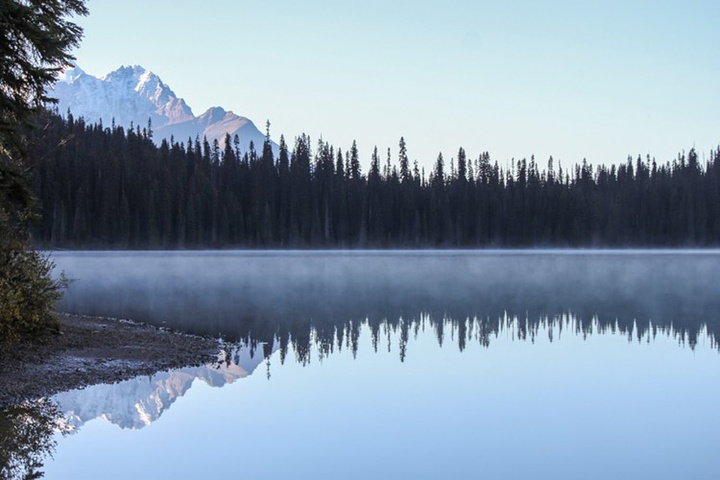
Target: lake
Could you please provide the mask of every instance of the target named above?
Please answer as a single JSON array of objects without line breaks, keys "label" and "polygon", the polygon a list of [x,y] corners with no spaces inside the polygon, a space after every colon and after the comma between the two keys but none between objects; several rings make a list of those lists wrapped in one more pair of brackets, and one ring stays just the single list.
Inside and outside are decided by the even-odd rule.
[{"label": "lake", "polygon": [[67,312],[127,318],[223,338],[226,348],[217,363],[63,393],[52,398],[58,412],[53,458],[45,459],[46,478],[204,478],[214,476],[255,479],[300,478],[324,479],[409,478],[716,478],[720,467],[720,358],[717,340],[720,329],[720,250],[634,251],[523,250],[519,251],[329,251],[53,252],[57,268],[74,280],[60,307]]}]

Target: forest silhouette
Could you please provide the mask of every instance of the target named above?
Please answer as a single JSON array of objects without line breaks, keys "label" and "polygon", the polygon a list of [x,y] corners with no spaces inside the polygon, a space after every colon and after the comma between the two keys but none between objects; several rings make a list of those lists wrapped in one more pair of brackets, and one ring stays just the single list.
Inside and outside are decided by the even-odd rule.
[{"label": "forest silhouette", "polygon": [[278,157],[274,157],[269,130],[264,145],[240,152],[238,139],[226,138],[225,144],[196,139],[163,141],[156,147],[151,128],[90,125],[68,114],[66,119],[49,114],[38,119],[36,128],[30,132],[30,160],[35,166],[33,186],[41,205],[42,219],[35,229],[35,243],[50,248],[174,249],[179,248],[456,248],[544,246],[565,247],[715,246],[720,242],[720,148],[701,161],[695,149],[663,163],[649,157],[630,158],[617,165],[559,165],[550,156],[544,169],[535,158],[512,160],[504,169],[486,152],[470,159],[462,148],[447,163],[441,153],[429,173],[410,163],[407,147],[401,137],[396,157],[373,150],[369,172],[362,172],[358,146],[343,151],[320,139],[314,148],[310,138],[301,134],[290,148],[281,136]]}]

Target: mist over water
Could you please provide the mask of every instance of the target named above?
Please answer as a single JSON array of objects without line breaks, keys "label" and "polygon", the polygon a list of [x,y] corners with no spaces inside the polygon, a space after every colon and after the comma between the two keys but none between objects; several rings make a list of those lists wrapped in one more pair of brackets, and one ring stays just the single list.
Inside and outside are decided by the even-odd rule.
[{"label": "mist over water", "polygon": [[55,459],[47,463],[48,478],[197,478],[244,475],[248,478],[598,478],[715,478],[719,467],[720,388],[715,380],[720,367],[717,339],[720,332],[720,251],[349,251],[54,252],[57,267],[75,280],[60,308],[76,313],[127,318],[230,339],[216,364],[140,377],[114,385],[99,385],[54,397],[76,434],[59,439]]},{"label": "mist over water", "polygon": [[219,335],[231,341],[251,337],[269,342],[279,331],[310,327],[321,328],[365,321],[370,323],[408,321],[428,316],[432,321],[478,319],[493,322],[508,317],[535,323],[569,314],[587,326],[596,319],[600,326],[632,330],[635,324],[642,330],[651,325],[687,333],[691,341],[704,326],[714,336],[720,328],[720,251],[547,251],[268,251],[114,252],[54,252],[57,269],[75,280],[62,300],[61,309],[73,313],[128,318],[197,333]]}]

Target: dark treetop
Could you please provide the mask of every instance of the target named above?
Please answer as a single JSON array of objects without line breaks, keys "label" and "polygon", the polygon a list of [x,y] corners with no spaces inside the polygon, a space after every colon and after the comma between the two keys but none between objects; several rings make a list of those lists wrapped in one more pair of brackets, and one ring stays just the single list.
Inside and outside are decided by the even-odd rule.
[{"label": "dark treetop", "polygon": [[720,244],[720,150],[713,151],[704,163],[693,149],[664,164],[641,156],[616,165],[593,167],[585,162],[565,170],[550,158],[543,169],[534,158],[513,161],[504,169],[486,153],[468,159],[463,149],[447,165],[441,153],[429,174],[409,164],[405,142],[401,138],[398,158],[382,159],[375,147],[369,172],[362,173],[356,143],[346,152],[320,140],[314,149],[308,136],[298,136],[291,148],[281,136],[279,156],[275,158],[267,140],[260,150],[241,151],[230,137],[224,144],[197,139],[153,145],[151,127],[128,129],[85,124],[82,119],[43,116],[31,142],[31,157],[37,166],[33,187],[42,204],[42,220],[35,229],[35,242],[48,247],[97,248],[324,248],[580,246],[707,246]]}]

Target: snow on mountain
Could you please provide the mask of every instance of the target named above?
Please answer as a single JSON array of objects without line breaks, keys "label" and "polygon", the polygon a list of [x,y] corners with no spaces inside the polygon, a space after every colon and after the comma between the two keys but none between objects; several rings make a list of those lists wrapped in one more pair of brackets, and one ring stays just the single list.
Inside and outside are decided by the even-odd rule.
[{"label": "snow on mountain", "polygon": [[[180,122],[193,118],[192,111],[182,98],[177,98],[173,91],[161,81],[159,77],[150,71],[138,66],[122,67],[100,79],[112,85],[116,83],[119,87],[112,87],[112,91],[126,93],[132,102],[137,95],[147,100],[155,107],[154,113],[160,118],[159,125]],[[134,123],[142,125],[141,120]],[[138,94],[133,96],[132,92]]]},{"label": "snow on mountain", "polygon": [[86,74],[81,68],[76,65],[74,65],[65,69],[59,74],[57,78],[57,82],[71,83],[78,79],[81,76]]},{"label": "snow on mountain", "polygon": [[[131,124],[145,129],[150,119],[154,134],[153,138],[158,144],[173,137],[178,142],[207,138],[210,143],[217,139],[222,145],[227,133],[232,137],[238,135],[241,151],[247,151],[252,140],[256,150],[261,151],[265,137],[250,120],[218,107],[212,107],[197,118],[183,99],[178,97],[156,74],[140,66],[124,66],[100,78],[89,75],[76,65],[59,74],[53,88],[47,93],[58,100],[57,108],[61,115],[69,111],[76,117],[83,117],[86,122],[93,123],[101,121],[107,126],[113,121],[116,125],[128,128]],[[273,148],[277,154],[277,146],[273,143]]]},{"label": "snow on mountain", "polygon": [[83,116],[87,122],[97,122],[101,120],[107,125],[114,119],[116,125],[127,127],[132,123],[144,127],[150,118],[154,126],[180,122],[194,118],[192,111],[157,75],[139,66],[122,67],[100,78],[89,75],[76,66],[59,74],[57,82],[48,94],[58,99],[58,111],[64,115],[68,110],[76,117]]},{"label": "snow on mountain", "polygon": [[89,121],[98,121],[109,109],[107,98],[108,94],[106,85],[98,78],[88,75],[77,66],[61,73],[53,89],[49,92],[51,96],[58,99],[57,109],[64,114],[69,110],[79,111]]}]

